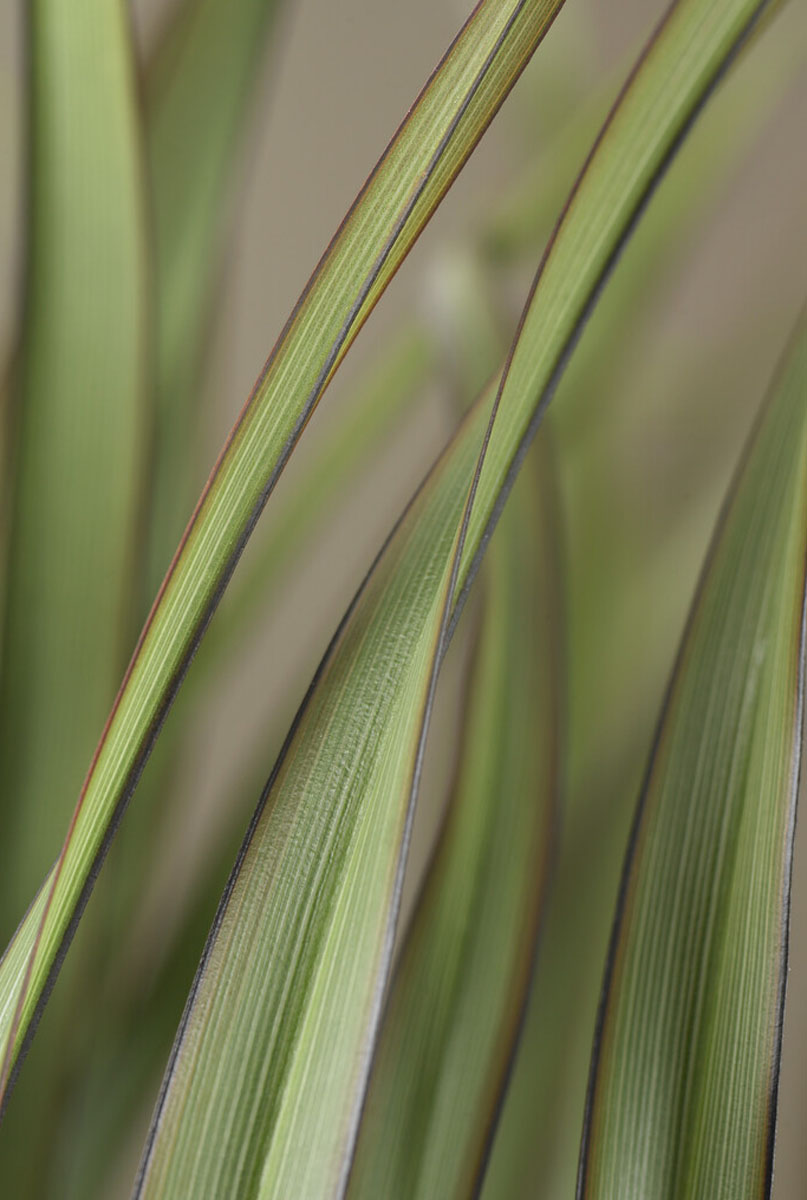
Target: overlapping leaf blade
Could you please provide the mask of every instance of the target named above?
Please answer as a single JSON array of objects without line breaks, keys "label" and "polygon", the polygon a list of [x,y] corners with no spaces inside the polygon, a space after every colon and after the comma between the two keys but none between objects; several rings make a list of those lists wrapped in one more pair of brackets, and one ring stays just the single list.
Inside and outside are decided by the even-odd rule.
[{"label": "overlapping leaf blade", "polygon": [[450,576],[452,553],[487,414],[480,404],[416,500],[364,588],[321,667],[264,797],[216,921],[167,1076],[137,1194],[158,1197],[186,1187],[198,1195],[327,1195],[343,1186],[363,1091],[363,1066],[370,1051],[386,964],[416,757]]},{"label": "overlapping leaf blade", "polygon": [[[214,1194],[224,1179],[237,1179],[247,1196],[341,1191],[386,969],[411,798],[422,743],[416,732],[438,648],[435,632],[458,527],[490,400],[483,395],[387,548],[323,663],[265,794],[214,926],[167,1074],[143,1164],[138,1194],[160,1197],[181,1184]],[[456,580],[460,598],[468,586],[505,494],[588,310],[655,182],[719,74],[748,33],[762,6],[751,2],[687,0],[674,8],[642,57],[580,179],[542,264],[497,396],[498,410],[483,459]],[[418,530],[431,525],[425,546]],[[412,570],[421,588],[412,592]]]},{"label": "overlapping leaf blade", "polygon": [[543,433],[493,539],[485,577],[483,629],[469,686],[469,706],[456,789],[391,987],[363,1116],[349,1193],[351,1197],[469,1196],[478,1183],[515,1045],[531,973],[556,819],[562,690],[559,567],[551,442]]},{"label": "overlapping leaf blade", "polygon": [[18,947],[26,943],[36,951],[23,976],[10,974],[11,957],[0,966],[0,1007],[6,1014],[1,1037],[11,1040],[10,1061],[14,1062],[92,885],[92,879],[199,640],[275,482],[322,393],[365,318],[474,147],[549,26],[562,0],[482,0],[466,23],[383,156],[322,259],[286,327],[221,456],[181,544],[144,629],[92,763],[51,884],[39,931],[25,925],[19,932]]},{"label": "overlapping leaf blade", "polygon": [[580,1196],[761,1196],[770,1191],[786,962],[790,876],[800,753],[804,668],[805,565],[807,550],[807,326],[803,323],[756,432],[715,537],[677,663],[632,831],[610,951],[592,1071],[579,1181]]}]

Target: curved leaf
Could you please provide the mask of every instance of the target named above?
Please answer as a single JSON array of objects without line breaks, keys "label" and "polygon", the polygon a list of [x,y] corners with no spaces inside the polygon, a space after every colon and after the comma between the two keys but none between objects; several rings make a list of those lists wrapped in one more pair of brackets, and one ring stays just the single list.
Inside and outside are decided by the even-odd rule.
[{"label": "curved leaf", "polygon": [[[732,193],[737,172],[779,120],[784,96],[804,58],[791,24],[798,15],[792,5],[742,60],[697,125],[631,243],[562,382],[555,418],[568,530],[569,715],[568,752],[561,845],[541,950],[541,964],[485,1181],[484,1200],[573,1195],[580,1151],[580,1126],[590,1066],[590,1044],[602,983],[602,971],[625,845],[657,715],[705,547],[741,445],[751,397],[733,390],[782,319],[771,311],[761,326],[755,304],[744,306],[717,341],[669,345],[663,362],[653,356],[652,378],[632,388],[624,364],[653,344],[657,313],[704,227]],[[651,465],[660,460],[635,452],[638,446],[664,448],[661,471]],[[698,438],[670,434],[698,427]],[[762,284],[756,272],[750,291]]]},{"label": "curved leaf", "polygon": [[549,26],[563,0],[482,0],[466,23],[382,157],[330,245],[298,303],[228,441],[188,527],[138,643],[89,770],[52,880],[39,931],[31,939],[32,957],[22,978],[0,971],[0,1008],[13,990],[12,1019],[1,1030],[10,1064],[14,1062],[66,949],[108,845],[193,654],[270,493],[317,402],[366,317],[475,146]]},{"label": "curved leaf", "polygon": [[552,849],[558,789],[560,694],[560,626],[559,568],[551,444],[543,433],[493,539],[486,571],[482,636],[469,686],[469,708],[456,790],[391,986],[361,1125],[349,1197],[444,1197],[472,1195],[482,1171],[515,1046],[531,974]]},{"label": "curved leaf", "polygon": [[[540,268],[488,421],[490,392],[481,397],[402,521],[339,629],[307,696],[259,806],[214,924],[172,1055],[141,1168],[137,1195],[158,1197],[184,1188],[199,1196],[234,1188],[247,1196],[340,1194],[343,1190],[388,968],[407,838],[444,615],[453,623],[508,490],[583,322],[639,213],[701,104],[763,7],[748,0],[683,0],[671,12],[637,65],[574,190]],[[450,583],[458,551],[457,603]]]},{"label": "curved leaf", "polygon": [[400,848],[408,837],[409,805],[462,512],[488,413],[480,403],[403,519],[340,628],[311,687],[261,802],[218,914],[172,1056],[136,1192],[141,1196],[165,1196],[186,1188],[199,1197],[226,1194],[273,1196],[339,1194],[344,1187],[391,942],[391,917],[400,887]]},{"label": "curved leaf", "polygon": [[802,328],[756,430],[715,535],[674,673],[633,826],[612,937],[593,1059],[578,1188],[580,1197],[753,1197],[770,1194],[787,952],[787,927],[804,686],[805,567],[807,548],[807,323]]}]

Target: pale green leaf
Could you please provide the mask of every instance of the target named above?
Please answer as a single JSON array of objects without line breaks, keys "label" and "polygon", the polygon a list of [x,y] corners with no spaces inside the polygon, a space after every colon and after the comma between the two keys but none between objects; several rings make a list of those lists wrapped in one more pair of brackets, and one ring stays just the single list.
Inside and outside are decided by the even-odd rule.
[{"label": "pale green leaf", "polygon": [[[138,1195],[156,1197],[187,1187],[194,1195],[216,1195],[229,1189],[263,1197],[339,1193],[344,1183],[386,975],[430,687],[437,660],[442,604],[453,600],[449,584],[458,531],[491,398],[484,394],[406,515],[351,608],[313,683],[259,807],[217,917],[175,1046],[141,1168]],[[461,602],[521,457],[597,292],[644,203],[686,129],[761,9],[749,0],[687,0],[674,8],[642,57],[576,187],[543,262],[496,398],[498,410],[483,457],[455,583]]]},{"label": "pale green leaf", "polygon": [[216,922],[169,1067],[138,1190],[141,1196],[165,1196],[187,1188],[195,1195],[328,1195],[343,1188],[355,1131],[392,933],[390,918],[400,886],[400,853],[407,834],[409,803],[460,519],[487,417],[480,403],[405,517],[345,620],[315,679],[262,801]]},{"label": "pale green leaf", "polygon": [[[71,1194],[82,1197],[94,1194],[90,1181],[93,1167],[107,1166],[125,1146],[134,1115],[151,1106],[204,939],[271,758],[282,741],[290,715],[281,709],[261,730],[254,747],[234,765],[234,775],[228,780],[226,809],[208,829],[201,821],[195,830],[194,881],[190,889],[143,888],[142,859],[132,852],[148,848],[132,844],[131,829],[123,846],[138,904],[137,916],[125,935],[115,939],[105,963],[104,992],[116,996],[116,1004],[106,1006],[104,1036],[98,1031],[83,1066],[82,1116],[69,1146],[84,1168]],[[412,404],[431,371],[434,355],[424,332],[415,324],[394,335],[357,382],[355,398],[342,409],[343,419],[321,444],[274,513],[275,522],[237,577],[209,634],[189,682],[191,698],[205,700],[214,689],[231,654],[246,645],[286,578],[287,568],[309,551],[311,542],[379,449],[420,406]],[[283,698],[303,695],[311,667],[296,661]],[[171,865],[164,874],[160,863],[172,863],[172,845],[160,846],[151,878],[176,880]],[[138,817],[152,827],[161,810],[144,813],[142,792]],[[18,1090],[5,1121],[14,1120],[22,1096]],[[22,1089],[31,1092],[30,1062],[22,1079]]]},{"label": "pale green leaf", "polygon": [[594,1054],[581,1160],[580,1197],[756,1197],[770,1192],[787,954],[787,927],[804,684],[805,561],[807,553],[807,326],[803,322],[734,482],[702,576],[662,717],[632,830],[609,955]]},{"label": "pale green leaf", "polygon": [[468,686],[469,706],[455,794],[392,983],[371,1076],[348,1195],[352,1198],[462,1196],[472,1194],[481,1175],[517,1039],[532,970],[556,817],[561,709],[559,568],[551,444],[544,430],[495,534],[483,578],[485,589],[481,642]]}]

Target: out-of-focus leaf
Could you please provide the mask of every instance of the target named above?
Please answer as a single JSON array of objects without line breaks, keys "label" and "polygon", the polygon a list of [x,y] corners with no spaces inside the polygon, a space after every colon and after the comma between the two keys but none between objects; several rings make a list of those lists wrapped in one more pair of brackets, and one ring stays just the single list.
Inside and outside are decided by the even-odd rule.
[{"label": "out-of-focus leaf", "polygon": [[452,251],[436,262],[425,295],[425,305],[436,340],[441,350],[457,411],[462,414],[470,401],[477,396],[500,366],[506,346],[501,319],[492,297],[490,284],[476,256],[470,251]]},{"label": "out-of-focus leaf", "polygon": [[8,1016],[0,1031],[9,1045],[7,1063],[15,1063],[36,1011],[60,962],[103,855],[199,641],[275,483],[321,395],[371,309],[477,143],[554,18],[562,0],[483,0],[472,13],[371,175],[305,289],[225,447],[187,529],[139,641],[85,780],[46,899],[40,929],[26,923],[18,933],[18,946],[26,941],[33,953],[23,975],[11,977],[0,963],[0,1007]]},{"label": "out-of-focus leaf", "polygon": [[[139,621],[157,588],[189,514],[199,478],[194,431],[199,425],[205,337],[215,313],[215,288],[230,205],[238,180],[237,161],[244,138],[247,115],[279,22],[282,0],[182,0],[174,5],[143,73],[143,139],[150,195],[154,259],[153,284],[155,342],[152,369],[154,408],[148,495],[143,523],[144,536],[137,592]],[[168,778],[177,761],[177,742],[168,736],[141,792],[142,819],[131,831],[114,882],[105,888],[117,890],[116,901],[106,907],[126,911],[140,882],[145,837],[157,838],[157,826],[168,810],[164,800],[172,789]]]},{"label": "out-of-focus leaf", "polygon": [[217,0],[184,0],[148,66],[145,79],[145,139],[151,185],[156,268],[157,332],[155,367],[157,414],[148,575],[149,597],[158,584],[193,501],[188,436],[195,419],[199,363],[219,257],[223,220],[233,183],[233,161],[242,141],[245,118],[283,7],[282,0],[239,0],[225,4]]},{"label": "out-of-focus leaf", "polygon": [[456,587],[461,602],[521,458],[588,312],[649,194],[719,75],[752,26],[763,6],[746,0],[685,0],[671,11],[640,60],[582,173],[545,256],[499,386],[462,543],[456,542],[477,448],[488,420],[489,393],[482,396],[403,520],[345,619],[309,691],[264,795],[220,907],[178,1036],[146,1148],[138,1189],[139,1196],[162,1197],[182,1187],[202,1196],[234,1189],[260,1197],[339,1193],[345,1179],[388,964],[429,692],[440,647],[437,632],[444,598],[452,614],[451,561],[460,549]]},{"label": "out-of-focus leaf", "polygon": [[482,225],[479,240],[483,260],[493,266],[509,266],[540,253],[565,197],[579,170],[580,164],[595,137],[611,99],[624,75],[623,70],[610,90],[599,89],[593,94],[584,94],[570,110],[559,132],[539,154],[536,159],[495,206]]},{"label": "out-of-focus leaf", "polygon": [[472,1195],[483,1168],[523,1014],[545,891],[558,787],[559,719],[561,704],[559,562],[550,442],[544,433],[494,536],[487,571],[482,637],[469,686],[469,709],[456,789],[391,987],[362,1121],[349,1193],[350,1197],[443,1197]]},{"label": "out-of-focus leaf", "polygon": [[305,477],[278,514],[278,521],[232,589],[225,608],[208,636],[204,660],[208,669],[225,660],[237,640],[241,641],[264,602],[271,581],[280,579],[284,570],[346,492],[360,470],[367,465],[412,405],[417,392],[425,387],[438,355],[424,329],[414,324],[401,330],[373,363],[360,383],[357,395],[345,411],[343,423],[336,428],[307,468]]},{"label": "out-of-focus leaf", "polygon": [[[3,364],[0,368],[0,629],[4,621],[7,574],[8,505],[10,497],[8,452],[10,379],[11,378],[10,356],[1,360]],[[0,658],[2,655],[2,642],[0,638]]]},{"label": "out-of-focus leaf", "polygon": [[56,854],[83,773],[130,648],[134,549],[148,413],[145,390],[147,269],[144,212],[127,10],[122,0],[92,0],[75,11],[51,0],[34,0],[29,15],[31,137],[27,293],[10,457],[13,474],[7,603],[0,689],[0,837],[8,848],[0,886],[6,922],[19,917],[46,860]]},{"label": "out-of-focus leaf", "polygon": [[[148,389],[148,260],[146,209],[127,4],[120,0],[94,0],[75,8],[38,0],[27,7],[27,236],[21,342],[2,419],[8,426],[8,450],[9,553],[0,708],[0,841],[4,848],[0,887],[1,926],[6,937],[23,910],[45,863],[56,856],[80,782],[132,645],[147,443],[152,418]],[[55,1130],[76,1059],[82,982],[75,974],[67,982],[64,1024],[48,1029],[29,1083],[0,1139],[0,1188],[26,1195],[45,1195],[59,1144]]]},{"label": "out-of-focus leaf", "polygon": [[807,327],[803,323],[738,473],[709,554],[667,698],[630,838],[609,955],[594,1051],[578,1187],[580,1196],[753,1197],[770,1191],[787,953],[787,926],[804,683],[805,564],[807,549]]}]

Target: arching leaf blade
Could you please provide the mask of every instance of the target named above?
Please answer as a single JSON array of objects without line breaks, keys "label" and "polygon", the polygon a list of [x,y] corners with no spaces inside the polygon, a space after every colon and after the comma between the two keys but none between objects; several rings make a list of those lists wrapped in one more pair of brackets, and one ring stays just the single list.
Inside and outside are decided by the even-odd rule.
[{"label": "arching leaf blade", "polygon": [[[168,834],[152,860],[152,885],[144,890],[142,870],[130,881],[139,899],[136,917],[105,963],[105,990],[116,997],[116,1004],[106,1006],[103,1025],[94,1017],[96,1032],[87,1074],[80,1129],[87,1141],[83,1162],[108,1166],[127,1147],[133,1119],[151,1108],[205,938],[268,767],[288,728],[292,698],[303,694],[311,672],[304,653],[295,656],[290,680],[254,741],[239,760],[222,796],[227,809],[195,827],[195,849],[183,866],[189,885],[178,884],[174,864],[175,837]],[[419,326],[408,326],[390,339],[357,382],[355,399],[342,410],[344,417],[320,443],[275,510],[273,524],[243,567],[212,628],[188,684],[192,702],[214,695],[229,657],[249,643],[273,609],[289,568],[305,560],[339,506],[378,452],[421,412],[435,353]],[[82,1196],[92,1191],[90,1171],[85,1173],[75,1191]],[[21,1083],[29,1090],[29,1063]],[[19,1104],[21,1094],[16,1092],[10,1116]],[[131,831],[124,850],[131,855]]]},{"label": "arching leaf blade", "polygon": [[180,1187],[199,1195],[331,1195],[343,1189],[384,977],[408,818],[408,802],[464,502],[487,419],[487,406],[479,403],[410,508],[366,582],[322,664],[263,797],[212,932],[167,1073],[136,1192],[141,1197],[167,1196]]},{"label": "arching leaf blade", "polygon": [[[628,162],[638,161],[638,171],[625,181],[624,202],[607,210],[615,218],[608,224],[606,243],[600,243],[577,289],[571,289],[578,302],[558,305],[560,325],[544,331],[553,348],[548,356],[536,349],[536,370],[525,373],[534,381],[538,400],[548,395],[589,306],[654,182],[666,165],[687,123],[699,108],[720,70],[731,57],[758,13],[760,6],[728,2],[720,9],[729,22],[716,28],[704,19],[703,5],[692,2],[674,9],[677,35],[683,27],[705,28],[709,35],[710,56],[700,58],[686,88],[682,88],[677,56],[646,55],[621,103],[636,95],[631,88],[641,79],[644,100],[654,100],[658,91],[666,102],[660,106],[660,119],[649,132],[630,123],[612,122],[609,128],[614,140],[607,140],[609,164],[619,170]],[[536,396],[510,387],[505,393],[511,398],[501,411],[509,417],[493,430],[504,430],[488,478],[481,480],[479,494],[485,499],[472,514],[472,526],[459,581],[466,582],[496,511],[497,501],[512,476],[534,421]],[[602,168],[604,138],[587,168],[574,199],[585,197],[585,204],[573,202],[567,210],[541,272],[533,300],[540,294],[544,301],[554,286],[568,300],[567,283],[547,268],[557,247],[575,238],[593,212],[602,211],[603,190],[615,182],[609,170],[591,171],[594,166]],[[664,29],[653,46],[667,45]],[[481,524],[473,526],[473,518],[484,508]],[[521,351],[532,340],[522,336],[518,347]],[[675,90],[675,104],[666,103],[670,91]],[[521,359],[520,369],[528,365],[529,355]]]},{"label": "arching leaf blade", "polygon": [[786,962],[790,875],[800,752],[804,672],[805,560],[807,556],[807,328],[803,322],[744,459],[717,531],[685,634],[631,835],[610,951],[593,1061],[579,1178],[579,1196],[764,1196],[770,1191]]},{"label": "arching leaf blade", "polygon": [[[346,1161],[333,1150],[334,1122],[352,1122],[356,1104],[344,1098],[362,1092],[381,988],[386,976],[411,793],[400,782],[416,773],[422,740],[387,736],[400,704],[411,722],[416,672],[433,669],[434,602],[406,605],[406,636],[385,620],[395,597],[383,596],[383,575],[374,573],[358,598],[313,684],[262,802],[215,923],[169,1066],[143,1163],[138,1194],[161,1196],[181,1179],[216,1190],[223,1171],[247,1169],[244,1186],[259,1195],[342,1190]],[[707,0],[690,0],[674,7],[640,60],[588,162],[542,264],[497,394],[459,563],[454,618],[530,438],[595,297],[658,178],[716,81],[752,27],[762,5],[724,0],[717,22]],[[471,477],[468,436],[479,445],[490,400],[484,395],[450,446],[378,565],[405,561],[401,540],[415,511],[431,528],[431,568],[416,573],[434,589],[445,579],[445,553],[455,555],[457,523]],[[377,681],[353,709],[334,698],[360,700],[363,681],[350,665],[363,626],[383,632],[362,668]],[[342,838],[336,861],[321,843],[323,823]],[[232,1072],[213,1066],[242,1037],[241,1054],[228,1056]],[[364,736],[368,715],[379,722],[369,756]],[[592,217],[607,214],[605,239],[592,236]],[[555,253],[566,266],[583,250],[579,271],[561,271],[553,265]],[[346,1158],[350,1154],[351,1132],[343,1124],[336,1136]],[[214,1127],[220,1140],[214,1158],[205,1139]],[[311,921],[320,949],[299,931]],[[535,309],[557,314],[539,329]],[[233,1096],[234,1076],[252,1082]],[[406,593],[404,569],[391,590]],[[228,1112],[228,1126],[216,1126],[215,1113]],[[316,1128],[318,1151],[305,1155]],[[185,1169],[179,1166],[177,1143],[184,1145]],[[641,121],[645,105],[654,120]]]},{"label": "arching leaf blade", "polygon": [[552,21],[563,0],[482,0],[469,18],[372,173],[304,291],[224,449],[188,527],[142,633],[85,780],[54,876],[31,963],[21,979],[0,971],[0,995],[9,987],[17,992],[12,1021],[2,1032],[4,1041],[12,1040],[7,1060],[13,1066],[92,887],[92,881],[198,643],[281,470],[332,375],[369,312],[492,119]]},{"label": "arching leaf blade", "polygon": [[[558,380],[602,285],[632,229],[704,103],[768,7],[764,0],[724,0],[707,6],[697,0],[679,0],[673,3],[632,70],[572,191],[547,248],[527,306],[505,378],[498,419],[485,462],[481,491],[499,491],[512,475],[512,442],[522,443],[541,415],[522,398],[541,396],[545,402]],[[465,554],[480,543],[483,526],[489,519],[482,505],[475,505]]]},{"label": "arching leaf blade", "polygon": [[457,781],[447,817],[391,985],[369,1087],[349,1190],[349,1197],[460,1196],[473,1193],[484,1164],[517,1039],[532,968],[551,855],[558,794],[561,648],[559,568],[551,441],[543,432],[494,536],[484,575],[485,592],[481,638],[469,684],[469,705]]},{"label": "arching leaf blade", "polygon": [[[793,83],[799,39],[793,37],[791,8],[756,43],[718,93],[686,143],[630,245],[562,381],[554,425],[562,468],[569,555],[567,588],[570,655],[568,758],[561,844],[541,950],[541,963],[483,1190],[484,1199],[574,1194],[580,1146],[580,1125],[589,1071],[590,1047],[613,908],[635,796],[643,774],[653,728],[705,546],[741,444],[743,426],[733,429],[726,423],[739,415],[732,385],[765,344],[755,312],[735,320],[717,345],[691,346],[683,376],[678,351],[671,348],[653,370],[652,395],[626,385],[623,367],[653,333],[655,307],[665,299],[705,222],[718,213],[744,163],[775,126],[787,88]],[[638,437],[644,445],[669,446],[671,455],[661,476],[648,477],[648,459],[627,449]],[[693,464],[689,437],[669,441],[669,429],[682,430],[707,413],[713,413]],[[738,364],[724,384],[728,356]]]}]

